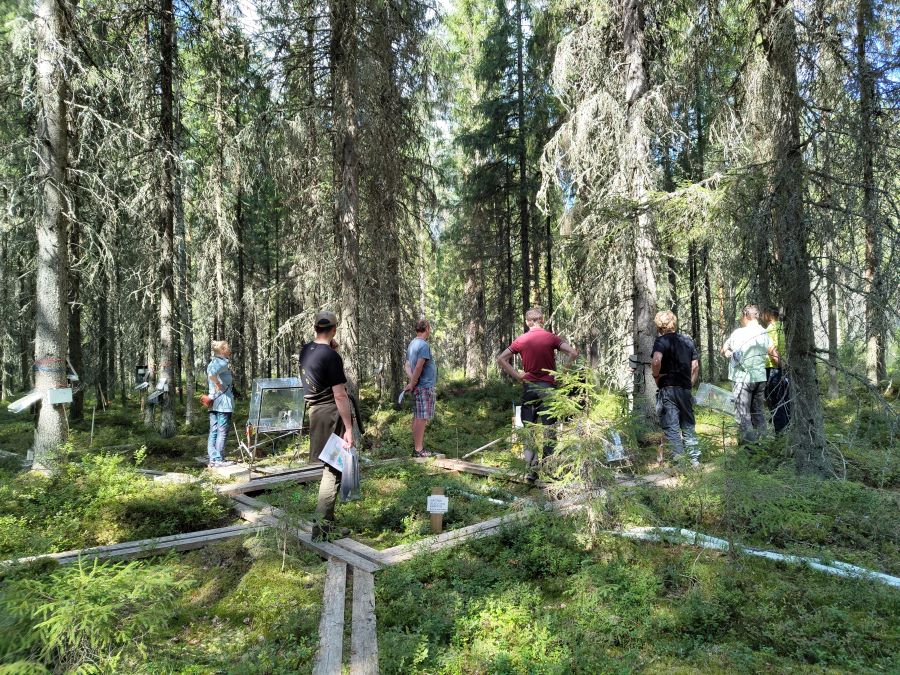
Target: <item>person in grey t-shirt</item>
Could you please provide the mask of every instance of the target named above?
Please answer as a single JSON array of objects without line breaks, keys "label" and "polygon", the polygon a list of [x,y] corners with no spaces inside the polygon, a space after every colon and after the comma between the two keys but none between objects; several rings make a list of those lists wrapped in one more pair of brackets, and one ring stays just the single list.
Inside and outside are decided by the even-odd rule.
[{"label": "person in grey t-shirt", "polygon": [[405,368],[409,381],[403,392],[413,392],[415,403],[412,430],[414,448],[413,457],[427,457],[433,454],[424,450],[424,440],[425,428],[434,415],[436,398],[435,389],[437,372],[430,346],[427,341],[431,331],[430,323],[423,318],[415,324],[416,336],[408,346]]}]

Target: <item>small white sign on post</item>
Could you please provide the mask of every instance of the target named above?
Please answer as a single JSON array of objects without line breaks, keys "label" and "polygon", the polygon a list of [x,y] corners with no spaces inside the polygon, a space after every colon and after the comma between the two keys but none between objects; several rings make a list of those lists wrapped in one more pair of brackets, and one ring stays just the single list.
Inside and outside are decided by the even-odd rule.
[{"label": "small white sign on post", "polygon": [[427,498],[427,512],[434,514],[443,514],[448,512],[449,508],[449,500],[447,496],[441,495],[432,495]]},{"label": "small white sign on post", "polygon": [[70,388],[52,388],[47,390],[47,402],[53,405],[66,404],[71,404],[73,401],[73,390]]}]

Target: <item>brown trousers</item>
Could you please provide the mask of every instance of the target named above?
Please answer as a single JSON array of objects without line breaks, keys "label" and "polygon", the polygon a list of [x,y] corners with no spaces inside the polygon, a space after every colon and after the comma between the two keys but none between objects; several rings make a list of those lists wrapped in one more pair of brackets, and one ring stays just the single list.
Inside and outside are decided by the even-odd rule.
[{"label": "brown trousers", "polygon": [[[332,433],[341,436],[344,432],[344,426],[335,402],[313,405],[308,408],[310,436],[310,462],[318,462],[320,454]],[[335,505],[341,482],[341,472],[326,464],[324,468],[319,488],[316,511],[316,521],[335,521]]]}]

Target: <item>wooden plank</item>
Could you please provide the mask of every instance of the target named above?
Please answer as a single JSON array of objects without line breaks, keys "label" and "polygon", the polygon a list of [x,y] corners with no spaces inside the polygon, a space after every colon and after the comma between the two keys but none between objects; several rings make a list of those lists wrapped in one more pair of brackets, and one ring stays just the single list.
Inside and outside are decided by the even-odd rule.
[{"label": "wooden plank", "polygon": [[311,482],[319,479],[324,471],[321,467],[301,471],[281,474],[279,475],[256,478],[248,481],[235,482],[215,487],[220,494],[233,495],[262,491],[287,483],[300,483]]},{"label": "wooden plank", "polygon": [[434,466],[448,470],[489,477],[499,478],[508,481],[533,485],[536,487],[544,487],[547,485],[542,481],[528,481],[524,475],[515,471],[454,459],[439,459],[434,460]]},{"label": "wooden plank", "polygon": [[526,518],[531,515],[531,511],[520,511],[452,531],[428,537],[416,542],[386,549],[381,552],[380,562],[385,565],[391,565],[408,560],[421,553],[431,552],[458,545],[471,540],[495,534],[505,525]]},{"label": "wooden plank", "polygon": [[305,463],[297,466],[283,465],[258,465],[255,467],[257,471],[271,477],[281,475],[307,471],[314,469],[320,469],[324,466],[322,462],[316,462],[312,463]]},{"label": "wooden plank", "polygon": [[347,550],[373,562],[379,562],[382,552],[374,548],[350,538],[342,538],[331,543]]},{"label": "wooden plank", "polygon": [[[285,515],[282,509],[272,506],[261,500],[245,495],[237,495],[232,497],[233,502],[239,504],[252,510],[256,510],[273,517],[277,519],[282,519]],[[305,531],[310,531],[312,527],[311,523],[304,520],[298,519],[291,524]]]},{"label": "wooden plank", "polygon": [[[381,551],[380,562],[385,565],[392,565],[409,559],[421,553],[435,551],[455,546],[472,540],[495,535],[506,525],[529,517],[534,511],[533,507],[498,517],[486,521],[431,537],[409,544],[394,547]],[[587,499],[590,495],[578,495],[568,499],[546,504],[541,508],[563,512],[580,507],[581,503]]]},{"label": "wooden plank", "polygon": [[214,542],[255,533],[261,528],[250,524],[236,525],[184,534],[134,541],[70,551],[26,557],[0,562],[0,566],[49,559],[55,560],[62,564],[69,564],[79,559],[90,560],[95,558],[102,559],[124,559],[151,556],[168,550],[183,551],[203,547]]},{"label": "wooden plank", "polygon": [[374,590],[374,578],[372,574],[356,568],[353,572],[353,588],[352,599],[350,675],[377,675],[379,671],[378,666],[378,653]]},{"label": "wooden plank", "polygon": [[313,541],[310,533],[298,531],[294,534],[304,545],[320,554],[322,557],[331,558],[335,558],[362,570],[371,573],[384,569],[382,564],[368,560],[332,543],[323,541]]},{"label": "wooden plank", "polygon": [[339,560],[328,560],[319,630],[319,644],[313,668],[313,675],[341,675],[345,599],[346,591],[346,563]]},{"label": "wooden plank", "polygon": [[[296,537],[304,546],[313,550],[326,559],[333,557],[371,573],[376,572],[384,567],[379,563],[365,558],[347,549],[329,542],[312,540],[310,524],[304,521],[300,521],[299,526],[290,528],[289,533]],[[241,517],[249,522],[258,523],[270,526],[282,526],[284,513],[281,509],[266,505],[258,500],[242,496],[241,501],[235,500],[234,507]],[[244,503],[249,500],[265,506],[261,508]]]}]

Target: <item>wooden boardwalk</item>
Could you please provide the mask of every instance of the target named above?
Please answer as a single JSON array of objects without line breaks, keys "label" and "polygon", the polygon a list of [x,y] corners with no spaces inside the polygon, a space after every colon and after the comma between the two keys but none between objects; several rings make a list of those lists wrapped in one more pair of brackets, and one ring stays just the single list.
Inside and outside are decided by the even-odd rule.
[{"label": "wooden boardwalk", "polygon": [[[401,563],[423,553],[434,552],[500,533],[504,528],[527,519],[540,508],[562,512],[580,508],[589,498],[605,492],[597,490],[560,501],[550,501],[540,504],[532,500],[522,500],[520,509],[482,522],[428,537],[416,542],[379,550],[350,538],[329,542],[312,540],[312,523],[287,516],[284,511],[249,495],[287,484],[297,484],[319,480],[323,470],[321,465],[307,465],[272,475],[254,475],[248,480],[215,486],[216,492],[230,498],[235,512],[248,523],[185,534],[29,557],[0,562],[0,566],[51,558],[64,565],[82,559],[126,559],[156,555],[170,550],[183,551],[199,548],[226,539],[254,534],[266,528],[278,529],[328,562],[319,631],[319,644],[313,670],[316,675],[340,675],[348,659],[350,675],[374,675],[379,672],[374,587],[374,574],[385,567]],[[412,460],[430,463],[441,469],[520,482],[524,482],[524,476],[513,471],[439,456],[433,459]],[[631,487],[647,486],[671,487],[678,479],[663,473],[616,481],[622,486]],[[345,615],[348,580],[352,588],[350,620],[350,659],[344,653]],[[368,466],[397,462],[403,459],[374,462]],[[161,472],[152,472],[157,476],[168,478]]]}]

